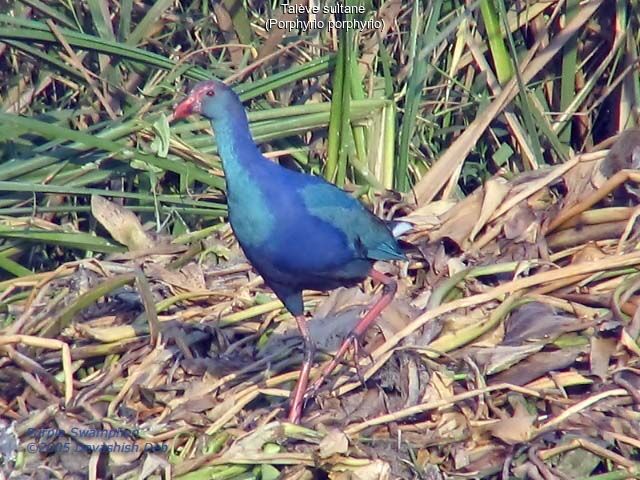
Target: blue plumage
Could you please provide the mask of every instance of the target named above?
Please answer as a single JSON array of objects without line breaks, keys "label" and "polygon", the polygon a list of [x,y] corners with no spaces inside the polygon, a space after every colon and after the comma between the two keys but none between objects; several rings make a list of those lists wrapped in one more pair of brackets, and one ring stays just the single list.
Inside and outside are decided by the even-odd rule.
[{"label": "blue plumage", "polygon": [[406,260],[397,242],[384,222],[372,214],[358,201],[340,189],[320,178],[286,169],[266,159],[259,151],[252,139],[244,109],[235,93],[221,82],[210,81],[197,84],[189,98],[199,91],[215,90],[214,96],[200,95],[199,113],[211,120],[226,177],[229,217],[232,228],[248,259],[293,315],[303,314],[302,289],[330,290],[340,286],[357,284],[365,278],[376,260]]},{"label": "blue plumage", "polygon": [[[288,420],[295,423],[300,421],[305,395],[312,395],[338,364],[348,349],[392,300],[397,288],[395,280],[371,268],[376,260],[407,260],[386,224],[371,213],[359,202],[348,194],[320,178],[288,170],[266,159],[257,148],[251,136],[245,111],[237,95],[228,86],[216,81],[205,81],[195,86],[189,96],[174,109],[174,119],[183,118],[193,113],[199,113],[211,120],[226,177],[229,217],[232,228],[249,261],[295,317],[305,344],[305,355],[301,371],[291,397]],[[359,322],[308,391],[307,386],[314,353],[314,347],[304,316],[302,290],[327,290],[358,283],[368,276],[383,284],[383,295]]]}]

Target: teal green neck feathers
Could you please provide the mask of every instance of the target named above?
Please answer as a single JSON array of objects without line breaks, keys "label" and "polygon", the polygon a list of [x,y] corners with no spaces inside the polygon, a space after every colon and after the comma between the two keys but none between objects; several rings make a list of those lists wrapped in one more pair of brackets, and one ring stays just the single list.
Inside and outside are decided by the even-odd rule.
[{"label": "teal green neck feathers", "polygon": [[240,111],[230,111],[227,116],[210,119],[215,135],[219,154],[221,158],[227,185],[227,195],[230,221],[237,236],[243,239],[245,243],[256,245],[266,242],[275,226],[275,222],[272,214],[268,208],[265,197],[251,173],[263,162],[269,162],[262,155],[252,139],[244,110]]},{"label": "teal green neck feathers", "polygon": [[211,120],[211,126],[214,131],[219,154],[222,160],[225,175],[233,177],[239,171],[250,168],[250,162],[262,161],[261,154],[252,139],[246,118],[239,118],[233,114],[227,117]]}]

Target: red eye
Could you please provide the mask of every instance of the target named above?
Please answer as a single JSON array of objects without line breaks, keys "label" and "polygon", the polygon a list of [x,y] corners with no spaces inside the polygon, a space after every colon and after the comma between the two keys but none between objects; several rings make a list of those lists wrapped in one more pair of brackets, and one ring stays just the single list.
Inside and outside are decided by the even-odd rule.
[{"label": "red eye", "polygon": [[215,92],[213,89],[208,91],[207,90],[206,95],[211,97],[215,96]]}]

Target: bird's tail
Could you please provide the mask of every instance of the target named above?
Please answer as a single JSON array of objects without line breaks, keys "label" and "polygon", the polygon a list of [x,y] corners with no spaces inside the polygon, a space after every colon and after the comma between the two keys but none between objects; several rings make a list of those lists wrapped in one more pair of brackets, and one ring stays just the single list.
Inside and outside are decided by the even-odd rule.
[{"label": "bird's tail", "polygon": [[398,238],[403,235],[413,230],[413,225],[408,222],[392,220],[386,220],[385,222],[394,237],[394,238]]}]

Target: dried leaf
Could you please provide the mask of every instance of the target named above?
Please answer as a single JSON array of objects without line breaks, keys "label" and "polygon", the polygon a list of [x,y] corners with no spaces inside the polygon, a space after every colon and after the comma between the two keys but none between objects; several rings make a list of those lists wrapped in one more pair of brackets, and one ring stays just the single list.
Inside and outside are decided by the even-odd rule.
[{"label": "dried leaf", "polygon": [[155,473],[159,473],[170,466],[170,465],[167,459],[155,454],[150,454],[146,456],[143,464],[142,469],[139,475],[139,479],[143,480]]},{"label": "dried leaf", "polygon": [[331,472],[329,476],[330,480],[389,480],[391,471],[389,464],[381,460],[375,460],[365,466],[361,467],[351,467],[346,471]]},{"label": "dried leaf", "polygon": [[231,445],[227,451],[221,456],[226,460],[231,461],[236,457],[241,458],[260,453],[265,444],[273,442],[284,435],[283,425],[278,422],[272,422],[261,426],[250,433],[244,436]]},{"label": "dried leaf", "polygon": [[418,316],[418,312],[412,308],[406,299],[398,299],[393,301],[390,305],[385,308],[376,322],[376,324],[382,331],[385,338],[389,338],[400,331],[409,324],[412,320]]},{"label": "dried leaf", "polygon": [[503,226],[504,236],[506,239],[518,241],[526,241],[530,243],[535,243],[537,232],[539,227],[539,223],[534,213],[527,203],[521,203],[505,214]]},{"label": "dried leaf", "polygon": [[476,360],[478,364],[484,367],[484,372],[488,375],[492,375],[511,367],[544,347],[542,342],[537,344],[527,344],[519,346],[499,345],[489,348],[479,348],[472,352],[472,357]]},{"label": "dried leaf", "polygon": [[640,357],[640,348],[635,340],[629,334],[626,329],[623,329],[621,335],[620,343],[631,352],[638,357]]},{"label": "dried leaf", "polygon": [[[341,399],[341,415],[346,414],[348,420],[352,421],[362,419],[367,419],[385,413],[386,409],[384,394],[380,388],[370,388],[360,392],[356,392]],[[338,414],[334,414],[336,417]]]},{"label": "dried leaf", "polygon": [[534,432],[533,425],[536,416],[529,413],[523,403],[519,402],[515,404],[513,417],[502,419],[489,427],[491,434],[509,445],[513,445],[528,441]]},{"label": "dried leaf", "polygon": [[551,371],[563,369],[573,364],[583,349],[579,347],[575,348],[567,348],[560,350],[548,352],[542,352],[532,355],[514,366],[497,374],[490,379],[490,384],[509,383],[516,385],[524,385]]},{"label": "dried leaf", "polygon": [[569,332],[583,329],[586,325],[584,321],[574,315],[568,315],[557,311],[548,305],[540,302],[529,302],[514,310],[506,322],[506,329],[504,343],[506,345],[519,345],[529,343],[536,340],[544,340],[547,344],[551,342],[561,334]]},{"label": "dried leaf", "polygon": [[419,206],[408,215],[397,220],[405,220],[417,224],[420,222],[413,222],[412,219],[416,217],[427,217],[433,219],[441,216],[456,206],[458,202],[450,199],[444,199],[431,202],[428,202]]},{"label": "dried leaf", "polygon": [[638,149],[640,149],[640,129],[629,129],[620,133],[616,141],[612,146],[607,155],[599,165],[599,169],[604,177],[609,178],[619,171],[625,169],[638,169],[640,165],[638,165]]},{"label": "dried leaf", "polygon": [[200,265],[193,263],[188,264],[177,271],[167,269],[158,264],[149,263],[144,265],[144,272],[149,277],[162,282],[168,285],[173,289],[174,293],[195,292],[202,292],[207,289],[203,270]]},{"label": "dried leaf", "polygon": [[588,196],[596,190],[591,180],[598,166],[598,162],[579,162],[564,175],[564,179],[567,191],[564,201],[564,208],[569,208]]},{"label": "dried leaf", "polygon": [[456,208],[451,209],[442,217],[442,226],[429,237],[432,242],[442,238],[450,238],[459,245],[463,245],[467,240],[482,211],[483,189],[478,189],[457,204]]},{"label": "dried leaf", "polygon": [[96,195],[92,195],[91,200],[91,210],[93,215],[96,219],[109,233],[118,242],[128,247],[130,251],[135,251],[149,249],[155,244],[144,231],[141,224],[136,215],[132,212],[115,203],[111,202],[100,196]]},{"label": "dried leaf", "polygon": [[609,367],[610,359],[616,349],[617,343],[615,339],[611,338],[606,338],[592,337],[591,342],[590,359],[591,373],[603,379],[606,378]]},{"label": "dried leaf", "polygon": [[437,371],[432,374],[429,384],[421,401],[424,402],[436,401],[449,398],[454,395],[453,394],[454,383],[451,377]]},{"label": "dried leaf", "polygon": [[498,177],[486,181],[484,187],[484,195],[480,212],[480,214],[469,236],[468,241],[473,241],[478,233],[483,228],[493,215],[498,207],[502,204],[510,189],[505,180]]},{"label": "dried leaf", "polygon": [[319,456],[324,459],[336,454],[342,454],[347,452],[349,443],[347,436],[343,431],[333,428],[329,430],[321,441],[319,447]]}]

